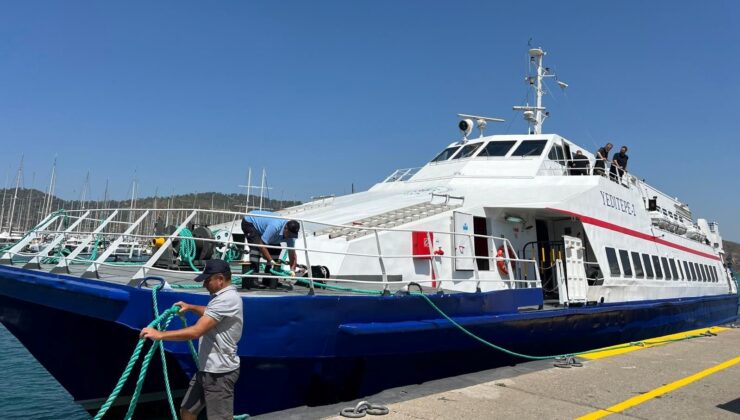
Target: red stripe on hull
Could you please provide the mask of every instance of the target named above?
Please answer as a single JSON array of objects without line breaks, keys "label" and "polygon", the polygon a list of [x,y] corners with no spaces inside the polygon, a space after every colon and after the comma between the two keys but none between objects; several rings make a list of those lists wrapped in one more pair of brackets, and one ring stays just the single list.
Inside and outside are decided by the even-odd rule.
[{"label": "red stripe on hull", "polygon": [[718,261],[720,258],[714,255],[692,249],[681,245],[670,242],[660,238],[617,225],[598,219],[565,210],[551,208],[549,209],[575,217],[585,223],[611,230],[624,234],[653,242],[667,246],[686,252],[701,256],[710,259]]}]

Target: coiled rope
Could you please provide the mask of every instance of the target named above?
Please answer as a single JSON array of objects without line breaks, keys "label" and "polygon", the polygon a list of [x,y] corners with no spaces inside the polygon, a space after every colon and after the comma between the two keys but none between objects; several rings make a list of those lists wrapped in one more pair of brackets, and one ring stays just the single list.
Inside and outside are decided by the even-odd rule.
[{"label": "coiled rope", "polygon": [[[168,402],[173,420],[178,418],[169,382],[164,348],[161,341],[153,341],[142,362],[134,393],[131,398],[127,412],[123,419],[130,420],[133,416],[150,363],[155,351],[159,348],[162,362],[164,379]],[[94,418],[96,420],[101,419],[110,408],[124,386],[139,358],[145,342],[146,338],[140,338],[122,374],[113,390]],[[176,304],[159,315],[157,299],[157,294],[162,288],[164,284],[164,279],[160,277],[147,277],[142,282],[140,286],[150,279],[159,280],[161,283],[152,289],[152,300],[155,319],[147,325],[162,331],[166,330],[173,318],[179,314],[180,308]],[[198,356],[191,339],[187,344],[196,366],[198,368]],[[248,418],[247,414],[233,416],[235,420],[242,420]],[[180,316],[184,328],[188,326],[184,316]]]}]

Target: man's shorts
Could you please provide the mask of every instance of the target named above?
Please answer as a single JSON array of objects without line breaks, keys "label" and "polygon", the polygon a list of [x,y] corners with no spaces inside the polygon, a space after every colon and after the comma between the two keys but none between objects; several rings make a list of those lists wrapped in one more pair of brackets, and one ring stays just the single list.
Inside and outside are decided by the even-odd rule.
[{"label": "man's shorts", "polygon": [[181,407],[195,415],[199,414],[205,406],[208,420],[233,420],[234,394],[234,386],[239,376],[239,369],[236,370],[224,373],[214,373],[199,371],[191,380],[188,389],[182,402]]}]

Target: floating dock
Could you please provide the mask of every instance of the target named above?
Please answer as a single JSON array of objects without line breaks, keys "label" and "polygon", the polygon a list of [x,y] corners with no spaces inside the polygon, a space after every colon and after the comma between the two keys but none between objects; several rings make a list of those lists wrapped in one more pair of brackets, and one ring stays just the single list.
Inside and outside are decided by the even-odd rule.
[{"label": "floating dock", "polygon": [[[577,359],[583,366],[566,368],[555,367],[552,360],[531,362],[459,376],[417,385],[396,388],[365,398],[369,403],[387,406],[389,414],[382,416],[366,415],[367,419],[390,420],[448,419],[453,418],[478,419],[595,419],[607,417],[611,419],[637,418],[646,419],[668,418],[675,419],[736,419],[740,417],[740,328],[715,327],[646,340],[626,349],[606,350]],[[355,404],[346,403],[321,407],[303,407],[255,417],[259,419],[346,419],[338,414],[341,409]],[[654,345],[649,343],[676,339],[699,334],[706,336]]]}]

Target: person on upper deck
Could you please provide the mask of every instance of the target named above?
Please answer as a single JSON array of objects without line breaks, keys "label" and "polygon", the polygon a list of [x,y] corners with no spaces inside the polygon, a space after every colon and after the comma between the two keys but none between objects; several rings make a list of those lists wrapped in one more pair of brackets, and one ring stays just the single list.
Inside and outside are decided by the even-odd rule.
[{"label": "person on upper deck", "polygon": [[[281,252],[280,244],[285,242],[289,250],[290,269],[294,272],[297,264],[296,253],[293,248],[301,226],[297,221],[270,217],[260,217],[260,215],[280,217],[277,213],[266,211],[252,211],[243,218],[241,226],[245,236],[245,240],[249,245],[249,261],[252,274],[258,274],[260,257],[266,259],[265,273],[269,274],[272,267],[280,268],[281,264],[276,262]],[[263,279],[263,283],[272,289],[277,288],[278,284],[277,279]],[[248,288],[258,287],[254,278],[244,280],[243,287]],[[277,246],[274,248],[268,248],[263,245]]]},{"label": "person on upper deck", "polygon": [[626,146],[621,146],[619,153],[616,153],[613,157],[612,164],[610,170],[610,178],[615,181],[619,182],[627,169],[628,155],[627,157],[626,153],[628,149]]},{"label": "person on upper deck", "polygon": [[589,175],[589,159],[583,154],[581,150],[577,150],[570,164],[570,175]]},{"label": "person on upper deck", "polygon": [[605,175],[606,165],[608,161],[608,155],[613,146],[612,143],[608,143],[603,147],[599,148],[596,154],[596,161],[594,167],[594,175]]}]

